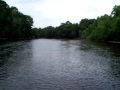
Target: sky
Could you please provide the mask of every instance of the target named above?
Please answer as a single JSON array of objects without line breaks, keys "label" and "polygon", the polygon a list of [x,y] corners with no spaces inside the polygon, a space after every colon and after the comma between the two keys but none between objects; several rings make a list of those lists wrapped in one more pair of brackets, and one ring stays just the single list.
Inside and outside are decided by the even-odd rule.
[{"label": "sky", "polygon": [[20,12],[25,13],[23,14],[29,15],[33,18],[34,22],[33,26],[39,28],[39,27],[43,28],[47,26],[58,26],[62,23],[69,21],[73,23],[79,23],[81,19],[87,18],[90,19],[97,18],[99,16],[106,14],[110,15],[110,14],[112,10],[115,5],[120,5],[120,0],[5,0],[10,6],[14,6],[18,8]]}]

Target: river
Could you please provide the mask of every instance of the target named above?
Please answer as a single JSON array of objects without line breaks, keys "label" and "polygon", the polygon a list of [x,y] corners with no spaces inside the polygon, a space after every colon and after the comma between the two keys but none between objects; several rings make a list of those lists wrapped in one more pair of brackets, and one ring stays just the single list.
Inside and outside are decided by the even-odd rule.
[{"label": "river", "polygon": [[66,40],[44,39],[37,39],[35,40],[29,40],[13,42],[8,42],[0,43],[0,90],[120,90],[120,49],[119,44],[103,43],[97,43],[89,42],[82,40]]}]

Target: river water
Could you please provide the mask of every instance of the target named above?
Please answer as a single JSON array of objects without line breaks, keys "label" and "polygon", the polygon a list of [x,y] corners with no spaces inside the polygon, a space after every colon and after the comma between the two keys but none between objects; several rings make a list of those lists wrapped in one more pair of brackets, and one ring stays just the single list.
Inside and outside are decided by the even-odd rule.
[{"label": "river water", "polygon": [[101,43],[94,43],[85,41],[77,40],[66,40],[44,39],[37,39],[35,40],[31,40],[12,42],[8,42],[0,43],[0,90],[120,90],[120,49],[119,44]]}]

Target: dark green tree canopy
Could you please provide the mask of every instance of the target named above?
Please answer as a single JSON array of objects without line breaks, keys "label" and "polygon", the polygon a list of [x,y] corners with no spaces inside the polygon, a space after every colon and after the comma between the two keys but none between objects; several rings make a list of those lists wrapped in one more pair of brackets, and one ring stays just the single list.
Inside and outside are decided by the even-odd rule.
[{"label": "dark green tree canopy", "polygon": [[22,38],[83,38],[98,41],[112,41],[112,40],[116,41],[120,41],[120,5],[115,5],[111,13],[111,15],[108,15],[106,14],[102,16],[100,16],[96,19],[89,19],[85,18],[80,21],[80,23],[72,23],[69,21],[64,22],[66,23],[61,23],[61,25],[56,27],[48,26],[44,28],[32,28],[33,23],[33,19],[31,16],[27,15],[25,15],[19,11],[16,7],[10,7],[5,1],[1,0],[0,1],[0,39],[3,38],[15,38],[13,39]]},{"label": "dark green tree canopy", "polygon": [[9,6],[5,1],[1,0],[0,1],[0,38],[15,38],[13,39],[17,38],[15,39],[20,38],[27,38],[31,37],[31,27],[33,23],[33,20],[30,16],[26,15],[22,14],[24,13],[19,12],[19,10],[15,7],[11,6],[13,7],[9,7]]},{"label": "dark green tree canopy", "polygon": [[115,5],[112,12],[111,11],[111,15],[116,17],[120,16],[120,5],[116,6],[118,5]]},{"label": "dark green tree canopy", "polygon": [[96,19],[93,24],[91,24],[87,29],[86,27],[82,33],[82,37],[92,40],[99,41],[120,41],[120,5],[116,6],[118,5],[115,5],[112,12],[111,11],[111,15],[104,14],[106,15],[102,16],[101,16]]}]

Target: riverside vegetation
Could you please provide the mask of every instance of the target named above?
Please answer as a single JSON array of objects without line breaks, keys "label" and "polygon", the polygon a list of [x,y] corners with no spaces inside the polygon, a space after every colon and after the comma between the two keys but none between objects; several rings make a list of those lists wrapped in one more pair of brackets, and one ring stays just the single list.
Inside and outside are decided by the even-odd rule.
[{"label": "riverside vegetation", "polygon": [[10,7],[5,1],[1,0],[0,1],[0,39],[21,39],[38,38],[80,38],[92,40],[97,41],[120,41],[120,5],[115,5],[110,15],[105,14],[105,15],[97,17],[97,19],[86,19],[88,18],[83,19],[78,23],[71,23],[70,21],[64,22],[66,23],[61,23],[61,25],[56,27],[50,26],[48,26],[44,28],[32,28],[33,23],[33,19],[31,16],[27,15],[25,15],[19,11],[16,7]]}]

